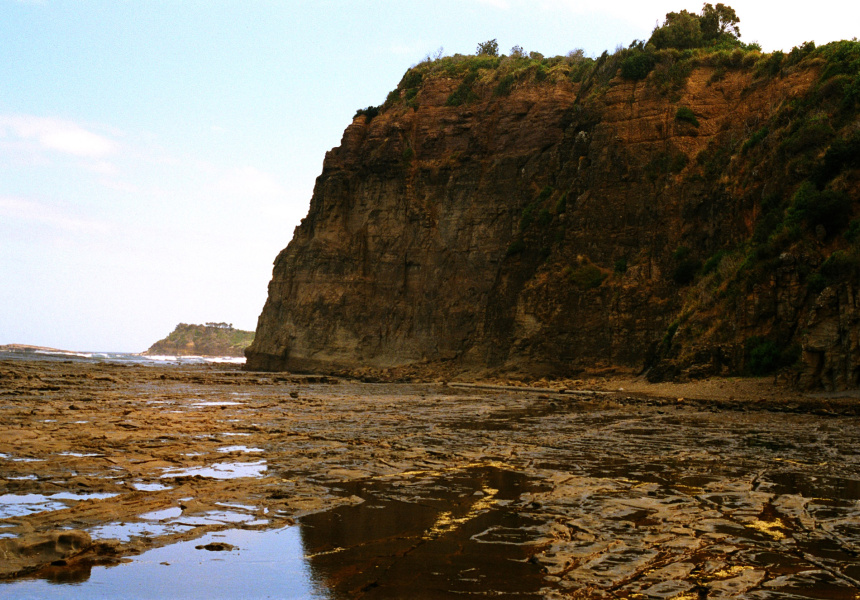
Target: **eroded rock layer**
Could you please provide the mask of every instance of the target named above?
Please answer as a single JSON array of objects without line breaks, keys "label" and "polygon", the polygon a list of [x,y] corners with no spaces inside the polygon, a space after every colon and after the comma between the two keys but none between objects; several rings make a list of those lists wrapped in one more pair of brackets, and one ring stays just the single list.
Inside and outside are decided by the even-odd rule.
[{"label": "eroded rock layer", "polygon": [[[463,369],[566,375],[601,367],[648,371],[656,379],[745,372],[768,372],[791,365],[791,375],[808,387],[848,388],[858,385],[860,350],[850,331],[856,324],[854,263],[829,280],[820,268],[834,252],[854,256],[847,229],[858,190],[856,166],[843,160],[836,173],[817,177],[832,145],[857,133],[857,114],[829,95],[813,107],[826,84],[819,56],[773,73],[748,60],[726,70],[700,61],[671,86],[655,71],[645,80],[631,81],[596,68],[592,77],[579,80],[554,62],[506,81],[500,66],[448,72],[427,62],[411,70],[378,113],[360,113],[345,131],[341,145],[327,153],[306,217],[275,262],[269,294],[247,357],[251,369],[326,370],[365,367],[388,368],[413,363],[451,361]],[[834,224],[799,212],[797,193],[813,179],[815,194],[834,193],[852,201]],[[825,137],[797,141],[797,131],[817,118],[832,123]]]}]

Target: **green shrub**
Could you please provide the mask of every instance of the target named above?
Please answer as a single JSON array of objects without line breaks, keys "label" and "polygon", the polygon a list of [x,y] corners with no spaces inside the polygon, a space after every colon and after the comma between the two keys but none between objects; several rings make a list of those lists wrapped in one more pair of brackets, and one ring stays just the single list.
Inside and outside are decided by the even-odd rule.
[{"label": "green shrub", "polygon": [[567,197],[568,197],[567,193],[563,193],[559,198],[556,204],[556,213],[559,214],[566,212],[567,204]]},{"label": "green shrub", "polygon": [[402,158],[404,162],[407,162],[411,161],[414,156],[414,151],[411,147],[407,147],[403,150],[402,154]]},{"label": "green shrub", "polygon": [[676,320],[671,323],[667,328],[664,334],[662,341],[663,346],[668,349],[671,345],[672,341],[680,326],[680,322]]},{"label": "green shrub", "polygon": [[703,275],[707,275],[715,271],[719,266],[722,260],[728,253],[724,250],[720,250],[708,259],[703,265],[702,270]]},{"label": "green shrub", "polygon": [[707,148],[699,153],[696,158],[696,162],[702,167],[706,178],[711,179],[719,178],[725,171],[731,161],[732,153],[732,146],[729,144],[721,144],[716,141],[712,141]]},{"label": "green shrub", "polygon": [[644,169],[647,178],[653,183],[661,177],[682,171],[686,166],[688,162],[688,157],[682,152],[676,151],[674,152],[664,152],[659,154],[646,164]]},{"label": "green shrub", "polygon": [[642,80],[649,74],[654,67],[656,61],[652,53],[637,50],[633,50],[621,61],[620,73],[625,79],[634,80]]},{"label": "green shrub", "polygon": [[822,70],[821,79],[823,81],[837,75],[842,74],[856,75],[860,67],[860,44],[856,41],[840,41],[831,43],[819,48],[817,54],[825,58],[826,62],[826,67]]},{"label": "green shrub", "polygon": [[537,202],[541,203],[549,199],[555,189],[551,186],[547,185],[542,189],[537,198]]},{"label": "green shrub", "polygon": [[682,261],[690,256],[690,249],[687,247],[682,245],[677,248],[672,254],[673,260],[678,261]]},{"label": "green shrub", "polygon": [[672,12],[666,14],[666,19],[663,25],[654,29],[648,43],[659,49],[669,48],[682,49],[688,49],[700,47],[703,41],[700,19],[697,15],[691,13],[686,10],[682,10],[678,13]]},{"label": "green shrub", "polygon": [[797,223],[804,222],[808,228],[813,229],[818,225],[822,225],[830,235],[844,228],[853,209],[852,197],[845,192],[828,189],[820,192],[813,183],[807,181],[800,186],[793,197],[787,216],[788,223]]},{"label": "green shrub", "polygon": [[384,104],[385,108],[393,105],[401,100],[401,91],[399,88],[393,90],[387,95],[386,100]]},{"label": "green shrub", "polygon": [[521,232],[526,230],[534,222],[536,206],[535,204],[528,204],[523,210],[520,221],[519,226],[519,231]]},{"label": "green shrub", "polygon": [[517,79],[513,74],[508,74],[501,78],[493,92],[493,96],[506,96],[510,94]]},{"label": "green shrub", "polygon": [[600,286],[607,277],[599,268],[592,264],[588,263],[571,270],[569,274],[569,279],[573,284],[582,289],[592,289]]},{"label": "green shrub", "polygon": [[780,145],[780,151],[789,155],[798,154],[809,150],[813,150],[818,148],[828,141],[833,135],[834,131],[826,116],[822,116],[804,120],[794,130]]},{"label": "green shrub", "polygon": [[626,258],[622,258],[615,261],[613,269],[615,273],[620,274],[625,273],[628,268],[628,264]]},{"label": "green shrub", "polygon": [[807,41],[799,46],[794,46],[784,60],[784,67],[787,68],[795,65],[799,63],[816,49],[815,43],[811,41]]},{"label": "green shrub", "polygon": [[844,234],[844,238],[848,241],[853,243],[860,239],[860,219],[854,219],[850,221],[847,231]]},{"label": "green shrub", "polygon": [[738,26],[740,20],[733,9],[729,6],[719,3],[715,7],[709,3],[705,3],[702,10],[698,15],[685,10],[667,13],[663,25],[655,28],[648,43],[658,48],[696,48],[705,46],[723,48],[743,46],[739,41],[740,33]]},{"label": "green shrub", "polygon": [[848,85],[844,91],[842,103],[843,109],[852,110],[860,103],[860,72],[854,78],[850,85]]},{"label": "green shrub", "polygon": [[467,63],[466,63],[469,71],[476,72],[481,69],[494,70],[498,68],[501,63],[501,58],[497,56],[476,56],[470,58]]},{"label": "green shrub", "polygon": [[822,160],[815,168],[811,177],[818,187],[822,187],[845,169],[860,167],[860,132],[855,132],[850,138],[836,138],[827,150]]},{"label": "green shrub", "polygon": [[760,143],[769,134],[769,130],[766,125],[755,132],[746,140],[742,146],[741,150],[742,154],[745,154],[751,149]]},{"label": "green shrub", "polygon": [[552,221],[552,215],[548,208],[543,208],[538,212],[537,221],[539,226],[544,227],[548,226]]},{"label": "green shrub", "polygon": [[423,79],[423,74],[419,71],[415,69],[411,69],[405,74],[398,87],[401,89],[410,89],[419,87]]},{"label": "green shrub", "polygon": [[506,253],[507,257],[518,255],[524,252],[526,248],[525,242],[521,239],[517,239],[512,242],[508,247]]},{"label": "green shrub", "polygon": [[800,358],[800,348],[795,345],[785,347],[761,336],[754,336],[747,339],[745,343],[745,366],[748,374],[758,376],[770,374],[780,368],[793,365]]},{"label": "green shrub", "polygon": [[369,106],[363,109],[358,109],[356,113],[353,118],[355,119],[360,116],[364,116],[365,120],[365,123],[368,123],[379,114],[381,107],[377,106]]},{"label": "green shrub", "polygon": [[742,67],[746,69],[751,69],[757,64],[761,57],[760,53],[761,49],[760,46],[752,51],[746,53],[743,58],[742,63]]},{"label": "green shrub", "polygon": [[752,237],[752,241],[757,244],[761,244],[765,243],[783,222],[785,216],[781,206],[773,209],[763,211],[760,215],[756,222]]},{"label": "green shrub", "polygon": [[446,106],[458,106],[472,102],[478,99],[477,94],[471,89],[478,76],[477,71],[470,71],[463,79],[459,85],[446,101]]},{"label": "green shrub", "polygon": [[731,66],[735,68],[740,68],[747,53],[741,48],[736,48],[731,52],[729,61]]},{"label": "green shrub", "polygon": [[690,123],[698,128],[699,124],[698,120],[694,112],[688,107],[684,106],[680,106],[677,110],[675,116],[676,120]]},{"label": "green shrub", "polygon": [[570,78],[573,83],[582,83],[591,73],[594,67],[595,63],[594,59],[586,58],[575,64],[570,73]]},{"label": "green shrub", "polygon": [[819,85],[815,92],[815,97],[818,102],[826,102],[842,98],[854,79],[849,75],[841,74],[826,80]]},{"label": "green shrub", "polygon": [[756,71],[759,76],[775,76],[780,72],[785,55],[782,51],[776,51],[771,54],[764,56],[760,59],[756,65]]},{"label": "green shrub", "polygon": [[664,59],[654,67],[651,80],[660,94],[667,95],[683,87],[693,70],[693,61],[688,58],[675,57],[672,53],[664,53]]}]

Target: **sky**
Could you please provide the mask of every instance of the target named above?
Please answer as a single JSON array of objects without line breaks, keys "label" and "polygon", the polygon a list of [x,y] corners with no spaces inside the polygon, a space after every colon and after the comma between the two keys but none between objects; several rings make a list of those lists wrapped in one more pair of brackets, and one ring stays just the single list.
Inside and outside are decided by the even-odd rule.
[{"label": "sky", "polygon": [[[553,57],[581,47],[590,57],[648,36],[669,10],[700,11],[702,3],[681,0],[593,2],[573,0],[313,0],[0,0],[0,345],[18,343],[85,351],[141,352],[181,323],[225,322],[253,331],[265,300],[273,262],[307,212],[315,179],[320,173],[325,152],[336,146],[358,108],[381,104],[408,68],[435,52],[473,54],[478,43],[497,38],[502,53],[515,45]],[[739,15],[742,41],[760,43],[765,51],[786,50],[810,39],[819,44],[858,36],[860,4],[829,0],[778,3],[741,0],[729,3]]]}]

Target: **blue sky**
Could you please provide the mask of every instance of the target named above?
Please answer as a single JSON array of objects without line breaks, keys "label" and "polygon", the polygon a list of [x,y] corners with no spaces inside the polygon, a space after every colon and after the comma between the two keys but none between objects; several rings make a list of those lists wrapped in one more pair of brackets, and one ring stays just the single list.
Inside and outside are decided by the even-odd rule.
[{"label": "blue sky", "polygon": [[[23,343],[79,350],[142,351],[180,322],[224,321],[252,330],[265,299],[273,261],[305,213],[326,151],[336,146],[357,108],[382,103],[407,68],[443,47],[445,54],[474,53],[477,43],[496,38],[503,52],[515,45],[550,56],[581,48],[592,56],[645,37],[669,10],[700,10],[701,2],[579,2],[571,0],[297,1],[253,0],[0,0],[0,344]],[[827,0],[815,4],[780,2],[778,13],[765,2],[730,2],[741,18],[742,40],[760,42],[765,50],[787,49],[811,38],[819,43],[856,36],[860,9]]]}]

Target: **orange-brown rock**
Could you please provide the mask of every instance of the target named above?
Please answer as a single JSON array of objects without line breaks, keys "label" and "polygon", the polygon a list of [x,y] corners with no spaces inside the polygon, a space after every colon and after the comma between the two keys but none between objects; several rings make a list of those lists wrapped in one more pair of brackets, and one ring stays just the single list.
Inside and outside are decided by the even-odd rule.
[{"label": "orange-brown rock", "polygon": [[[821,253],[799,258],[782,275],[761,279],[755,287],[727,300],[725,280],[745,281],[739,266],[762,212],[760,201],[771,192],[789,199],[800,179],[785,178],[787,159],[747,151],[744,141],[796,100],[808,98],[820,78],[820,62],[809,61],[771,78],[752,68],[735,68],[723,73],[698,63],[680,85],[666,89],[653,76],[639,82],[608,76],[604,85],[588,80],[580,84],[551,70],[549,78],[521,78],[507,95],[496,92],[500,75],[478,68],[468,103],[451,102],[452,94],[469,81],[462,75],[426,74],[411,96],[401,83],[400,100],[390,102],[372,119],[359,114],[347,128],[340,146],[328,152],[306,216],[287,248],[278,255],[253,344],[246,352],[251,369],[326,370],[363,367],[386,368],[424,361],[452,361],[464,370],[521,372],[536,375],[569,375],[588,368],[649,369],[659,379],[743,371],[745,339],[770,334],[782,344],[805,342],[800,326],[816,301],[802,278],[821,261]],[[720,252],[719,282],[701,266]],[[846,341],[815,334],[816,344],[844,348]],[[697,123],[679,117],[679,107],[691,109]],[[832,385],[818,374],[805,385]],[[843,373],[838,388],[858,383]],[[691,277],[682,272],[687,260]]]}]

